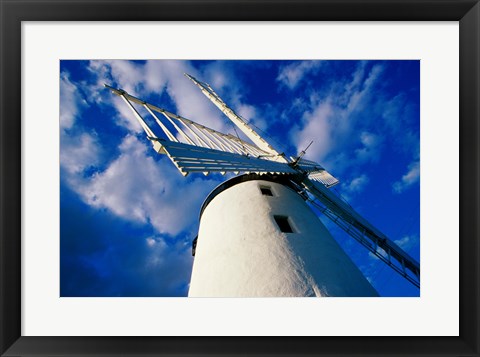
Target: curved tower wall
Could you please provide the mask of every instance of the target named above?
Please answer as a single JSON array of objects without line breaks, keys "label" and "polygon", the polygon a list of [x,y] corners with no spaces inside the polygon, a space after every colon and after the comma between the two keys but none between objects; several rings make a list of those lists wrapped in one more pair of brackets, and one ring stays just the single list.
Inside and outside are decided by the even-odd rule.
[{"label": "curved tower wall", "polygon": [[[333,238],[319,219],[303,200],[301,196],[292,189],[279,183],[260,180],[239,183],[220,192],[207,204],[202,214],[189,292],[189,297],[286,297],[309,296],[379,296],[374,289]],[[273,216],[286,217],[294,233],[283,233]],[[274,196],[262,194],[261,188],[269,188]]]}]

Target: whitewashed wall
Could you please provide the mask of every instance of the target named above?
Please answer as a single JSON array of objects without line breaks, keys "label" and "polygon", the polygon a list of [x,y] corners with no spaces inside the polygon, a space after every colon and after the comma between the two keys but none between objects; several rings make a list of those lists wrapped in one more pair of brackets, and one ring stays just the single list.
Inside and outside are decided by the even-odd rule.
[{"label": "whitewashed wall", "polygon": [[[377,296],[376,292],[353,263],[335,241],[325,227],[297,193],[283,185],[267,181],[254,180],[241,183],[227,189],[216,196],[205,209],[201,219],[197,245],[189,293],[189,297],[284,297],[307,296]],[[282,233],[273,219],[273,215],[288,216],[295,233]],[[274,196],[261,195],[260,186],[270,187]]]}]

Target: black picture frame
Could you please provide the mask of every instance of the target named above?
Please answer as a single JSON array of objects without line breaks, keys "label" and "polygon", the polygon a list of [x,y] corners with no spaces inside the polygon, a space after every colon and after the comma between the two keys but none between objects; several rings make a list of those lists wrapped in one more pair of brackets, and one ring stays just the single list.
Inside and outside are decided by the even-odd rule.
[{"label": "black picture frame", "polygon": [[[479,102],[480,6],[477,0],[258,0],[130,0],[118,1],[66,0],[62,1],[46,0],[0,0],[1,21],[0,66],[1,75],[0,118],[1,149],[0,154],[0,242],[1,246],[0,267],[1,302],[0,349],[1,356],[106,355],[206,355],[275,355],[428,356],[479,356],[479,215]],[[456,337],[25,337],[21,336],[21,197],[22,168],[21,155],[21,21],[84,21],[148,21],[171,20],[196,21],[258,21],[459,21],[460,35],[460,232],[460,336]]]}]

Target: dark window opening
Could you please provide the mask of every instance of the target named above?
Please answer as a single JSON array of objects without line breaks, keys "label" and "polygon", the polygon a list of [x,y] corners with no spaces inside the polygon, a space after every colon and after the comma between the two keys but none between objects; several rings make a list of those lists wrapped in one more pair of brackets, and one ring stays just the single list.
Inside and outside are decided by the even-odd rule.
[{"label": "dark window opening", "polygon": [[260,187],[261,193],[264,195],[269,196],[273,196],[273,194],[270,188],[268,187]]},{"label": "dark window opening", "polygon": [[293,230],[290,224],[288,217],[284,216],[282,216],[274,215],[274,219],[278,226],[281,231],[281,232],[288,233],[293,233]]}]

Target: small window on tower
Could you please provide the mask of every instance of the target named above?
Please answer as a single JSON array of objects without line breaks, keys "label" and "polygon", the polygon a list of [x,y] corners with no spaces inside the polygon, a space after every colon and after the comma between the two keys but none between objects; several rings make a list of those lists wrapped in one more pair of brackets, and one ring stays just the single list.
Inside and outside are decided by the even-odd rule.
[{"label": "small window on tower", "polygon": [[281,231],[281,232],[288,233],[292,233],[294,232],[287,216],[284,216],[274,215],[274,219],[278,226]]},{"label": "small window on tower", "polygon": [[264,195],[269,196],[273,196],[273,194],[270,187],[266,186],[260,186],[261,193]]}]

